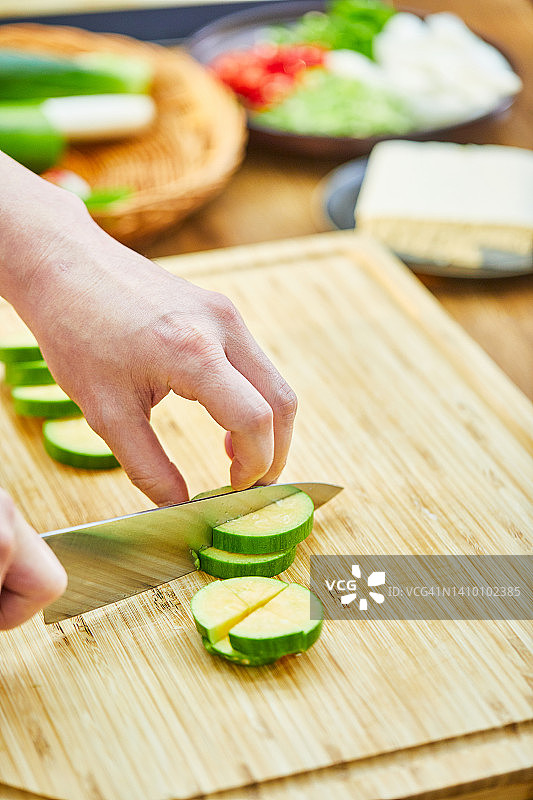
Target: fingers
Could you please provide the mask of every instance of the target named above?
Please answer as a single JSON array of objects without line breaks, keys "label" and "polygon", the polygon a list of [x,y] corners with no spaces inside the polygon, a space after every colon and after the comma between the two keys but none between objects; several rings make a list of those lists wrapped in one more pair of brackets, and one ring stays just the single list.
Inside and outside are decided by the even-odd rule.
[{"label": "fingers", "polygon": [[[286,462],[292,437],[294,423],[297,407],[296,395],[257,344],[243,323],[237,335],[228,339],[226,346],[227,357],[231,363],[259,392],[271,408],[273,416],[274,451],[272,461],[267,470],[258,481],[262,484],[272,483],[278,478]],[[228,450],[228,440],[225,446]]]},{"label": "fingers", "polygon": [[4,492],[0,490],[0,629],[5,630],[12,628],[24,622],[58,597],[64,592],[67,584],[67,577],[63,568],[51,550],[32,528],[28,524],[14,505],[10,497]]},{"label": "fingers", "polygon": [[[272,409],[257,389],[237,370],[228,361],[220,348],[217,354],[213,353],[208,361],[198,362],[195,374],[190,376],[188,380],[189,385],[194,388],[194,396],[220,425],[231,432],[231,449],[228,453],[232,459],[230,473],[231,483],[234,489],[244,489],[259,481],[270,468],[273,460],[274,450],[273,418]],[[182,377],[176,376],[176,384]]]},{"label": "fingers", "polygon": [[165,453],[142,408],[131,404],[117,404],[117,410],[113,410],[108,402],[105,409],[100,409],[95,412],[87,411],[85,415],[89,424],[107,443],[133,483],[156,504],[161,506],[182,502],[188,500],[188,491],[184,478]]}]

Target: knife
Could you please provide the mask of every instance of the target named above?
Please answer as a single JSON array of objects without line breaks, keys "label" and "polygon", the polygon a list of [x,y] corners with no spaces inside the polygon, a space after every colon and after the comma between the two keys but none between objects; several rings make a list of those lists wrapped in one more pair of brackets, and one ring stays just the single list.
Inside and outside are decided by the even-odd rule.
[{"label": "knife", "polygon": [[191,551],[212,545],[212,528],[229,520],[255,511],[301,490],[308,494],[317,508],[336,495],[343,487],[317,483],[268,485],[204,498],[41,534],[64,567],[69,578],[66,592],[44,610],[44,621],[48,624],[63,620],[129,597],[195,571]]}]

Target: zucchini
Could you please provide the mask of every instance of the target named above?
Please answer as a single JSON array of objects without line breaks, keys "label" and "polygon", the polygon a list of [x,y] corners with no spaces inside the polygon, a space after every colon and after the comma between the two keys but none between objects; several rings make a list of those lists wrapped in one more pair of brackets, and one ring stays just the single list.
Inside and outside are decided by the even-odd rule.
[{"label": "zucchini", "polygon": [[191,600],[191,610],[198,632],[205,638],[214,643],[226,636],[230,628],[254,610],[268,601],[285,588],[287,584],[278,580],[262,577],[245,577],[219,581],[215,581],[200,589]]},{"label": "zucchini", "polygon": [[61,463],[79,468],[92,469],[107,469],[119,466],[119,462],[103,439],[93,431],[83,417],[70,418],[65,419],[49,420],[43,424],[43,440],[45,450],[52,458]]},{"label": "zucchini", "polygon": [[[279,658],[285,655],[306,651],[315,643],[321,632],[323,621],[320,601],[306,588],[297,584],[289,584],[285,590],[267,604],[248,615],[228,631],[230,645],[236,650],[250,656],[264,658]],[[319,618],[311,619],[311,604],[315,606],[313,616]]]},{"label": "zucchini", "polygon": [[5,372],[5,383],[11,386],[46,385],[55,383],[54,379],[50,372],[46,363],[43,359],[33,361],[23,361],[6,363]]},{"label": "zucchini", "polygon": [[300,491],[251,513],[227,522],[213,528],[213,547],[227,552],[250,554],[273,553],[291,549],[308,536],[312,530],[314,507],[311,497]]},{"label": "zucchini", "polygon": [[216,489],[204,491],[196,495],[190,499],[195,500],[225,494],[230,493],[234,491],[232,487],[228,485],[221,487]]},{"label": "zucchini", "polygon": [[0,341],[0,361],[6,364],[23,361],[32,361],[42,359],[42,355],[36,340],[28,330],[27,335],[21,334],[16,334],[4,337]]},{"label": "zucchini", "polygon": [[20,415],[48,418],[52,418],[73,416],[82,413],[78,407],[58,385],[21,386],[13,388],[11,392],[15,411]]},{"label": "zucchini", "polygon": [[203,637],[202,641],[206,650],[213,655],[219,656],[233,663],[244,666],[260,666],[269,664],[278,659],[272,658],[246,655],[235,650],[230,643],[229,636],[214,643],[212,643],[207,639]]},{"label": "zucchini", "polygon": [[215,581],[197,592],[191,602],[191,610],[197,627],[209,652],[237,663],[249,666],[270,663],[284,656],[307,651],[319,638],[323,624],[323,608],[318,598],[305,587],[295,583],[289,584],[271,579],[257,577],[232,579],[225,581]]},{"label": "zucchini", "polygon": [[120,93],[144,93],[149,91],[152,75],[152,70],[149,64],[141,59],[126,58],[110,54],[91,53],[75,56],[69,59],[46,56],[10,49],[1,49],[0,54],[0,100],[11,100],[40,99],[73,95]]},{"label": "zucchini", "polygon": [[223,579],[246,576],[256,576],[273,577],[284,571],[293,563],[296,553],[296,547],[282,552],[253,555],[226,552],[213,547],[208,547],[199,551],[196,555],[200,569],[212,576]]}]

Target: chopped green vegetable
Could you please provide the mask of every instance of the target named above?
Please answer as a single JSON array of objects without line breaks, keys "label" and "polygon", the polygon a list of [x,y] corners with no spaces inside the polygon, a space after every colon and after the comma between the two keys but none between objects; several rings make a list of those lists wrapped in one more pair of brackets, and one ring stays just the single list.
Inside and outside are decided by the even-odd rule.
[{"label": "chopped green vegetable", "polygon": [[311,498],[303,492],[299,491],[291,495],[250,513],[213,527],[213,547],[223,551],[253,555],[262,554],[271,554],[292,549],[309,535],[312,529],[314,507]]},{"label": "chopped green vegetable", "polygon": [[323,622],[323,608],[317,597],[303,586],[261,577],[247,577],[213,582],[199,590],[191,600],[191,611],[198,630],[202,637],[204,645],[209,652],[239,664],[251,666],[269,663],[287,655],[303,652],[309,649],[319,638]]},{"label": "chopped green vegetable", "polygon": [[287,655],[306,651],[316,642],[320,635],[323,623],[323,613],[321,604],[317,597],[304,587],[298,584],[289,584],[287,588],[267,603],[242,619],[228,631],[230,645],[238,652],[257,658],[275,659]]},{"label": "chopped green vegetable", "polygon": [[222,487],[210,490],[207,490],[197,494],[191,500],[196,500],[219,495],[230,493],[234,491],[230,484]]},{"label": "chopped green vegetable", "polygon": [[332,50],[345,49],[355,50],[371,58],[373,57],[373,39],[396,12],[394,8],[378,0],[331,0],[326,6],[326,13],[314,11],[308,12],[294,25],[289,27],[279,26],[270,29],[270,36],[278,44],[308,43],[318,45]]},{"label": "chopped green vegetable", "polygon": [[51,374],[45,361],[41,359],[38,360],[22,361],[7,363],[5,367],[5,384],[12,386],[44,385],[55,383],[54,379]]},{"label": "chopped green vegetable", "polygon": [[274,579],[254,576],[230,579],[223,581],[215,581],[205,586],[196,593],[191,601],[191,611],[199,633],[213,643],[227,636],[229,629],[257,608],[265,604],[286,587],[287,583]]},{"label": "chopped green vegetable", "polygon": [[385,90],[377,87],[371,87],[357,81],[316,69],[304,77],[300,86],[281,103],[268,109],[250,114],[250,120],[264,126],[301,134],[313,135],[363,137],[390,133],[401,134],[413,129],[414,121],[411,113],[403,101]]},{"label": "chopped green vegetable", "polygon": [[198,568],[211,575],[222,579],[246,576],[258,576],[273,577],[287,569],[293,563],[296,553],[296,547],[284,551],[254,555],[227,552],[214,547],[208,547],[199,551],[197,555],[199,564]]},{"label": "chopped green vegetable", "polygon": [[202,641],[206,650],[213,655],[217,655],[230,662],[243,666],[261,666],[273,663],[278,658],[274,657],[256,657],[239,652],[232,647],[228,637],[219,640],[215,643],[211,643],[205,636]]},{"label": "chopped green vegetable", "polygon": [[34,361],[42,359],[42,355],[37,342],[29,331],[25,334],[16,334],[0,339],[0,361],[6,363]]},{"label": "chopped green vegetable", "polygon": [[57,384],[52,385],[20,386],[15,387],[11,391],[15,412],[24,416],[30,416],[48,418],[68,417],[81,414],[80,409]]},{"label": "chopped green vegetable", "polygon": [[70,418],[45,421],[43,428],[43,441],[46,452],[53,458],[61,463],[80,468],[91,469],[110,469],[120,465],[108,446],[89,426],[83,417]]}]

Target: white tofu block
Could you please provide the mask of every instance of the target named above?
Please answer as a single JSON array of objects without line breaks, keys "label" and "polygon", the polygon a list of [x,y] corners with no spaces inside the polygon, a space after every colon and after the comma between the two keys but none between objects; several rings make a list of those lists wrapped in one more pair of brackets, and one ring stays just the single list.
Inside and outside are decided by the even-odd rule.
[{"label": "white tofu block", "polygon": [[463,145],[441,142],[417,142],[396,140],[379,143],[372,150],[355,211],[356,226],[381,240],[397,253],[430,262],[447,263],[476,268],[485,264],[488,256],[495,264],[501,251],[502,266],[507,256],[533,257],[533,152],[520,148],[492,145]]}]

